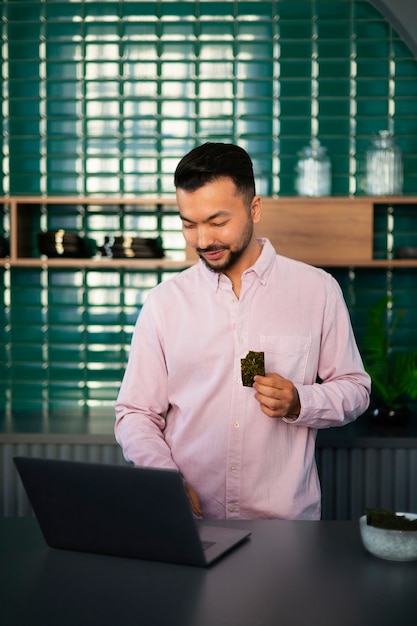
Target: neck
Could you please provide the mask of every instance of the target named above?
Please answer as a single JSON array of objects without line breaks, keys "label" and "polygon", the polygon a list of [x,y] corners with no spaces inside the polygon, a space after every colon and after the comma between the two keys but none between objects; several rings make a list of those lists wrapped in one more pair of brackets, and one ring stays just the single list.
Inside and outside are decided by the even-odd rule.
[{"label": "neck", "polygon": [[245,253],[239,261],[223,273],[231,280],[233,291],[238,299],[240,295],[242,279],[242,274],[256,262],[262,251],[262,246],[254,236],[250,243],[246,249]]}]

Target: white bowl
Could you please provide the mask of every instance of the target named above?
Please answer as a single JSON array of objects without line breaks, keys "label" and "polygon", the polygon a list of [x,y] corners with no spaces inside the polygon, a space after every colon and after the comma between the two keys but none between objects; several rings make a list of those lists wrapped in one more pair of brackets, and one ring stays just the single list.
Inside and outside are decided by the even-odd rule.
[{"label": "white bowl", "polygon": [[[380,558],[396,561],[410,561],[417,560],[417,530],[408,531],[404,530],[390,530],[376,527],[367,524],[367,518],[364,514],[360,519],[360,532],[363,544],[368,551],[374,555]],[[417,519],[417,514],[397,512],[396,515],[403,515],[412,520]]]}]

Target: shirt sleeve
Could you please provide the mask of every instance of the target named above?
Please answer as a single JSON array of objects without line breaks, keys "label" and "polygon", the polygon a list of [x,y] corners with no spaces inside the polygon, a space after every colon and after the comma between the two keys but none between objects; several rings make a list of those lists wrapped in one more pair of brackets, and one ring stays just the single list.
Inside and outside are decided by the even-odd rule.
[{"label": "shirt sleeve", "polygon": [[178,469],[172,457],[171,452],[164,438],[165,418],[168,408],[168,386],[166,366],[154,310],[149,296],[141,311],[134,330],[128,362],[115,406],[116,413],[115,432],[116,440],[122,448],[125,459],[137,466],[142,466]]},{"label": "shirt sleeve", "polygon": [[322,335],[317,367],[318,382],[306,385],[296,384],[300,399],[301,411],[298,419],[291,422],[295,425],[323,428],[343,425],[353,421],[363,413],[368,408],[371,383],[370,378],[365,369],[357,346],[348,311],[340,286],[332,276],[328,274],[328,283],[327,300],[323,318]]}]

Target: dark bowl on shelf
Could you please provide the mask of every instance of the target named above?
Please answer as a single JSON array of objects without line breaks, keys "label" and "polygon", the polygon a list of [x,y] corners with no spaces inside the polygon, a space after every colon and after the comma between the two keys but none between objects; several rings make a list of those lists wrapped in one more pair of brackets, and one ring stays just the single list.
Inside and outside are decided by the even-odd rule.
[{"label": "dark bowl on shelf", "polygon": [[399,247],[395,249],[395,252],[396,258],[401,259],[417,259],[417,247],[409,246],[405,246],[407,247]]},{"label": "dark bowl on shelf", "polygon": [[3,236],[0,236],[0,258],[3,258],[9,255],[10,251],[9,250],[9,242],[7,238]]},{"label": "dark bowl on shelf", "polygon": [[78,234],[70,231],[58,230],[60,231],[50,231],[38,233],[38,246],[40,254],[48,256],[50,258],[90,258],[96,254],[97,250],[96,242],[92,239],[79,236]]},{"label": "dark bowl on shelf", "polygon": [[104,240],[104,245],[99,249],[103,257],[114,258],[133,258],[137,259],[154,258],[163,258],[164,254],[161,236],[153,238],[113,236],[106,236]]}]

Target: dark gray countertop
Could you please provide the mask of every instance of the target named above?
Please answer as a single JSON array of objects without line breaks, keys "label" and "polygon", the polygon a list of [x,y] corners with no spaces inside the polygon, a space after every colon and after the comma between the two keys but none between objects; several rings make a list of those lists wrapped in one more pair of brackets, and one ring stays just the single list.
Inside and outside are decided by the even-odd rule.
[{"label": "dark gray countertop", "polygon": [[[44,542],[34,518],[2,518],[0,522],[0,596],[2,625],[11,626],[29,623],[33,626],[55,624],[62,626],[113,626],[119,624],[126,626],[250,626],[350,626],[391,625],[414,626],[417,622],[417,562],[392,562],[381,560],[367,553],[361,543],[358,522],[326,522],[267,520],[240,521],[236,524],[253,532],[249,540],[208,569],[49,549]],[[222,521],[217,525],[230,525],[234,523]]]}]

